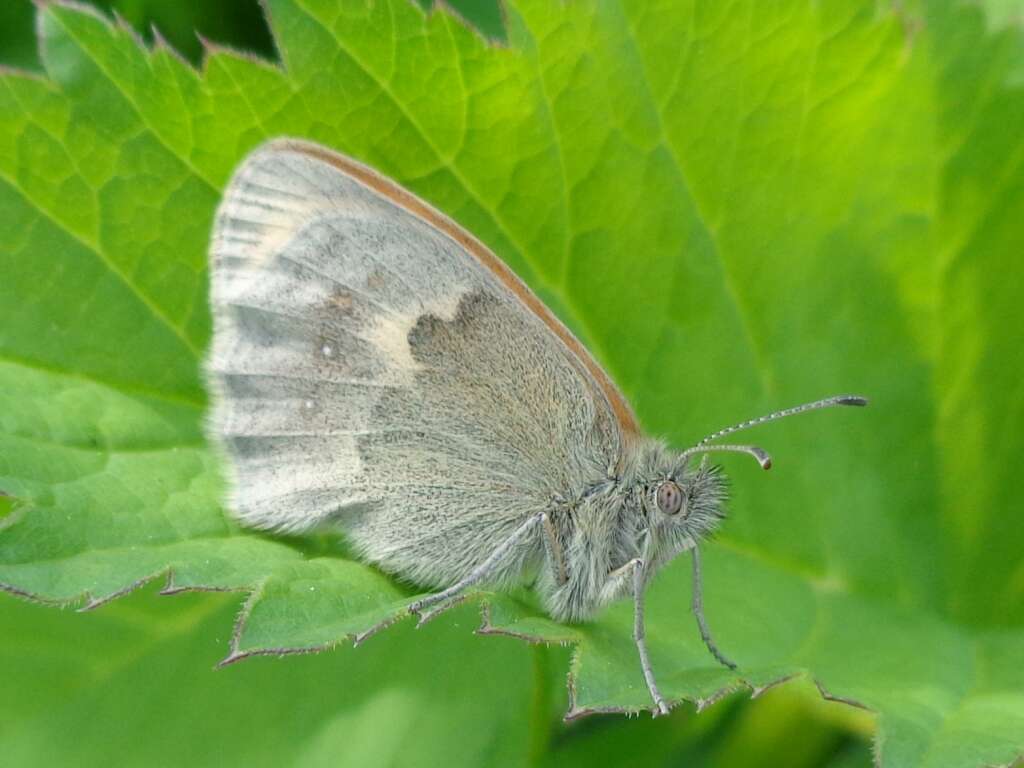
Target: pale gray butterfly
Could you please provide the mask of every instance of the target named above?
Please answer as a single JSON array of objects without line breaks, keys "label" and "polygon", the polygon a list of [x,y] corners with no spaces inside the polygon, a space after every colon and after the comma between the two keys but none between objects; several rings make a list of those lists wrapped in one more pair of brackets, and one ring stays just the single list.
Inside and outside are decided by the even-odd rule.
[{"label": "pale gray butterfly", "polygon": [[656,684],[645,643],[643,602],[646,585],[658,569],[686,549],[693,554],[693,611],[703,640],[718,662],[735,667],[715,646],[702,613],[699,543],[723,519],[724,481],[719,468],[692,459],[712,451],[745,452],[768,469],[769,456],[755,446],[711,443],[735,431],[793,414],[834,405],[864,405],[864,398],[840,395],[725,428],[680,453],[642,434],[630,405],[595,360],[538,298],[485,246],[435,209],[370,169],[321,146],[281,138],[256,149],[235,172],[216,217],[211,256],[213,342],[207,370],[215,401],[209,431],[227,458],[231,510],[247,525],[292,534],[330,525],[342,531],[361,558],[402,579],[440,589],[358,636],[360,641],[408,612],[427,619],[462,599],[478,583],[500,588],[529,581],[554,620],[585,621],[611,601],[630,594],[634,601],[634,637],[656,715],[669,709]]}]

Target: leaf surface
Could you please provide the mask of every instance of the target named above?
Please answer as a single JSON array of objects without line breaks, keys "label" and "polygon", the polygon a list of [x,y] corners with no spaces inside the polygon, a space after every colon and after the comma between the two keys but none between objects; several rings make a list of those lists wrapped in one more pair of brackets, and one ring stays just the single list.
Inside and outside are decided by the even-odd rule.
[{"label": "leaf surface", "polygon": [[[654,666],[668,695],[706,703],[743,684],[758,689],[789,675],[810,675],[830,694],[877,711],[883,764],[921,766],[1009,763],[1024,750],[1024,544],[1015,479],[1024,433],[1018,256],[1024,243],[1024,45],[1015,26],[987,25],[983,8],[937,3],[895,10],[849,3],[509,3],[507,46],[493,45],[445,11],[427,14],[404,0],[366,4],[310,0],[268,0],[281,67],[212,47],[198,73],[162,44],[145,50],[127,28],[77,7],[52,3],[39,12],[44,76],[0,74],[0,488],[18,502],[0,523],[0,582],[11,591],[49,601],[99,603],[167,572],[173,588],[250,590],[231,655],[333,646],[411,595],[327,544],[280,540],[240,530],[221,507],[219,466],[201,434],[206,402],[199,367],[209,335],[205,254],[214,208],[233,166],[260,141],[283,133],[321,141],[380,168],[454,217],[489,244],[579,333],[632,399],[646,428],[682,447],[725,424],[831,392],[856,390],[873,398],[869,411],[816,414],[751,433],[777,456],[771,476],[741,461],[725,461],[735,489],[731,517],[707,551],[705,604],[719,644],[742,665],[736,675],[714,665],[689,618],[688,563],[676,562],[654,584],[648,611]],[[559,627],[517,597],[485,596],[489,630],[574,643],[572,712],[648,707],[624,603],[587,626]]]}]

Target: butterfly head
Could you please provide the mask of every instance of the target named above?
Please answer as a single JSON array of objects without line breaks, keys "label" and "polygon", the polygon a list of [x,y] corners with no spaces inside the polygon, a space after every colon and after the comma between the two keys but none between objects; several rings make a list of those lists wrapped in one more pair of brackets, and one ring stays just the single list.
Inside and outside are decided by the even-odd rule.
[{"label": "butterfly head", "polygon": [[685,470],[678,466],[671,469],[646,487],[646,506],[649,511],[649,520],[655,533],[654,540],[660,544],[667,559],[698,542],[711,533],[725,516],[725,503],[727,495],[726,479],[720,468],[703,461],[698,467]]}]

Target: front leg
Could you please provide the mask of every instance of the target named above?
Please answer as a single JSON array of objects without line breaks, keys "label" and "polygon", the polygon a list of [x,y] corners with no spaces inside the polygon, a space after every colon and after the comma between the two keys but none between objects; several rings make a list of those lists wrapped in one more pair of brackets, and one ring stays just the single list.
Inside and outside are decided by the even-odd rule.
[{"label": "front leg", "polygon": [[565,562],[564,551],[559,539],[556,529],[549,513],[545,512],[542,517],[542,524],[545,537],[545,542],[549,556],[554,566],[556,582],[559,586],[564,585],[568,580],[568,572]]},{"label": "front leg", "polygon": [[646,642],[644,614],[644,604],[646,581],[646,571],[644,561],[639,558],[635,558],[609,574],[608,580],[602,588],[602,595],[613,599],[619,595],[631,578],[634,601],[634,622],[633,637],[639,654],[643,676],[655,705],[655,716],[669,714],[669,707],[657,686],[652,667]]},{"label": "front leg", "polygon": [[658,689],[650,660],[645,637],[644,604],[646,581],[645,565],[640,561],[633,561],[638,563],[634,568],[633,574],[634,580],[634,628],[633,635],[640,658],[642,671],[648,688],[655,704],[655,715],[668,715],[669,707]]}]

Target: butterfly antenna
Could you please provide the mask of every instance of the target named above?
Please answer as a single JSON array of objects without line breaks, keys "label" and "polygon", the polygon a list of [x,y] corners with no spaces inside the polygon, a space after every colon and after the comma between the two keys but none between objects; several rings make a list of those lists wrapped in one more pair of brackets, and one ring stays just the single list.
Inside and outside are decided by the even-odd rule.
[{"label": "butterfly antenna", "polygon": [[849,395],[841,395],[827,398],[786,409],[740,423],[718,431],[702,439],[696,446],[701,446],[730,434],[756,426],[806,412],[837,406],[865,406],[869,403],[865,397]]},{"label": "butterfly antenna", "polygon": [[866,406],[868,402],[867,398],[851,395],[839,395],[800,405],[743,422],[718,431],[704,438],[693,447],[684,451],[680,458],[685,462],[691,455],[716,451],[745,453],[754,457],[763,469],[769,469],[771,465],[771,458],[762,448],[748,445],[708,445],[710,442],[742,430],[802,413],[835,406]]}]

